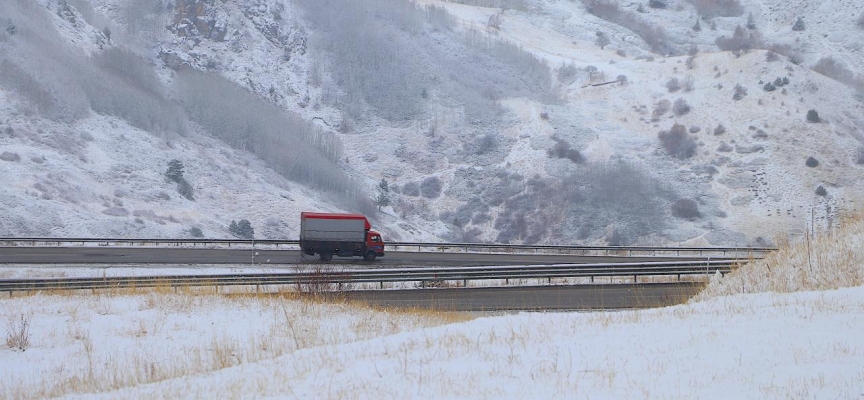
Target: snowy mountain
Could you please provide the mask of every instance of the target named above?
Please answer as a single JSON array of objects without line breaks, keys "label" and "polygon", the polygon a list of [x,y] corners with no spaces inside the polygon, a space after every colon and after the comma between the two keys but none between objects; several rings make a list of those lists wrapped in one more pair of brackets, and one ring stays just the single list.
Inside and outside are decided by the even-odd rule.
[{"label": "snowy mountain", "polygon": [[[698,0],[634,2],[595,1],[473,0],[458,1],[242,0],[227,2],[207,0],[13,0],[0,6],[0,163],[3,167],[1,236],[228,237],[231,220],[249,219],[259,238],[296,238],[301,210],[357,211],[369,214],[389,239],[547,243],[752,244],[815,226],[827,226],[864,195],[864,76],[864,16],[857,1]],[[374,202],[382,178],[390,184],[390,204],[378,211]],[[171,159],[183,162],[182,180],[165,177]]]}]

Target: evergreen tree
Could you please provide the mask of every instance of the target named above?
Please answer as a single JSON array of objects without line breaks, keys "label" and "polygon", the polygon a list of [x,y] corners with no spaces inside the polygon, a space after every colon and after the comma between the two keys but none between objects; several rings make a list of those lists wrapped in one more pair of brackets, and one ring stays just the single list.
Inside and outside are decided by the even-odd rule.
[{"label": "evergreen tree", "polygon": [[748,16],[747,25],[746,25],[748,29],[753,30],[757,29],[756,28],[755,20],[752,13],[751,12]]},{"label": "evergreen tree", "polygon": [[170,180],[179,183],[183,178],[184,170],[184,166],[182,162],[176,159],[172,159],[172,160],[168,162],[168,168],[164,175]]},{"label": "evergreen tree", "polygon": [[378,189],[378,194],[375,200],[376,204],[380,212],[381,208],[390,205],[389,189],[389,185],[386,179],[382,179],[379,184]]},{"label": "evergreen tree", "polygon": [[702,30],[701,25],[699,20],[697,19],[696,23],[693,25],[692,30],[696,32],[700,32]]},{"label": "evergreen tree", "polygon": [[798,17],[792,28],[792,30],[797,31],[802,31],[805,29],[805,25],[802,17]]},{"label": "evergreen tree", "polygon": [[245,219],[242,219],[238,222],[233,220],[229,226],[229,231],[233,236],[244,239],[254,239],[254,230],[251,225],[249,221]]}]

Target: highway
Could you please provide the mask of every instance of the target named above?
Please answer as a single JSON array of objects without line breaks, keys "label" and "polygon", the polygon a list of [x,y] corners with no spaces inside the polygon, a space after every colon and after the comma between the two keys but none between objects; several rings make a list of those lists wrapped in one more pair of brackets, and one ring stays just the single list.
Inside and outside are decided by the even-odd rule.
[{"label": "highway", "polygon": [[[308,256],[302,257],[299,250],[226,249],[151,247],[0,247],[0,264],[59,264],[74,265],[97,264],[157,264],[174,265],[197,264],[280,264],[317,263],[317,257]],[[555,254],[497,253],[410,252],[388,252],[385,256],[373,262],[365,262],[360,257],[346,258],[335,257],[329,264],[343,264],[355,267],[434,266],[484,266],[570,264],[595,263],[704,260],[706,257],[588,256]]]}]

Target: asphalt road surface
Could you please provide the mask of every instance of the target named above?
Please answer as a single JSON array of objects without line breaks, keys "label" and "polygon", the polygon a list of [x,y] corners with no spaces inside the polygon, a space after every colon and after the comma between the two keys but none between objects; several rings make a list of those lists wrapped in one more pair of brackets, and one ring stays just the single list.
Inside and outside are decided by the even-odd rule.
[{"label": "asphalt road surface", "polygon": [[[246,264],[251,265],[313,263],[319,262],[316,257],[309,256],[301,257],[300,250],[263,250],[235,249],[168,248],[68,247],[0,247],[0,264],[187,264]],[[595,256],[534,254],[443,253],[424,252],[388,252],[385,257],[379,258],[373,262],[365,262],[360,257],[344,258],[335,257],[329,264],[350,264],[355,266],[388,267],[408,265],[425,266],[490,266],[594,263],[703,260],[705,257],[647,257]]]},{"label": "asphalt road surface", "polygon": [[343,294],[348,300],[364,302],[383,307],[430,308],[439,310],[458,311],[544,310],[585,310],[646,308],[666,306],[684,303],[704,287],[703,283],[660,283],[639,285],[621,284],[560,286],[464,288],[452,289],[430,289],[371,291],[350,291]]}]

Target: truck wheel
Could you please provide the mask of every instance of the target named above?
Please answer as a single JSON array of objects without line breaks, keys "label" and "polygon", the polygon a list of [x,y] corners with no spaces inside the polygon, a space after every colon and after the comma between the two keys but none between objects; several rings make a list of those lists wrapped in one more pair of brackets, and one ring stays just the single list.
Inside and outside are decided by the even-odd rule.
[{"label": "truck wheel", "polygon": [[327,252],[323,253],[320,253],[319,256],[320,260],[324,262],[328,262],[332,260],[332,256],[334,256],[330,253],[325,253]]},{"label": "truck wheel", "polygon": [[374,261],[376,258],[377,254],[373,251],[368,251],[364,256],[364,260],[369,261]]}]

